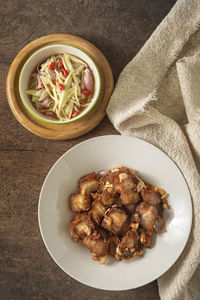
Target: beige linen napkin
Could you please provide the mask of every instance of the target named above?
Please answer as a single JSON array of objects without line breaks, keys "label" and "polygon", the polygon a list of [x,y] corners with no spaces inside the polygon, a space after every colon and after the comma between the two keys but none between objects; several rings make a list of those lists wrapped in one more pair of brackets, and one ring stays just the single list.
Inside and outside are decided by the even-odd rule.
[{"label": "beige linen napkin", "polygon": [[200,48],[200,34],[198,30],[200,23],[200,0],[178,0],[168,15],[158,27],[137,55],[123,70],[119,78],[107,109],[109,118],[117,130],[122,134],[136,137],[148,141],[163,150],[178,166],[182,172],[190,189],[193,203],[193,219],[192,230],[187,244],[180,258],[158,281],[161,300],[184,299],[200,300],[200,178],[197,168],[200,170]]}]

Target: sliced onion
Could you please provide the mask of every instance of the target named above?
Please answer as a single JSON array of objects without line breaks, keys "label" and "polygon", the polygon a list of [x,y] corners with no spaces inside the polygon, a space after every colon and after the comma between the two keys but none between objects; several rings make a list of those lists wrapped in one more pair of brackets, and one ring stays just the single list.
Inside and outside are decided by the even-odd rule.
[{"label": "sliced onion", "polygon": [[48,107],[50,102],[50,99],[47,98],[41,103],[42,107]]},{"label": "sliced onion", "polygon": [[46,90],[44,90],[41,95],[39,100],[41,101],[45,99],[46,97],[47,99],[48,93]]},{"label": "sliced onion", "polygon": [[41,75],[37,74],[38,88],[42,88],[42,83],[40,77],[40,76]]},{"label": "sliced onion", "polygon": [[56,80],[56,75],[54,71],[53,70],[49,70],[50,73],[52,78],[52,81]]},{"label": "sliced onion", "polygon": [[166,226],[164,221],[162,217],[158,216],[158,217],[155,223],[154,228],[155,232],[157,233],[161,233],[166,232]]},{"label": "sliced onion", "polygon": [[55,115],[55,113],[50,111],[48,111],[47,110],[46,115],[53,116]]},{"label": "sliced onion", "polygon": [[91,91],[92,87],[92,78],[90,70],[88,69],[89,68],[85,69],[83,76],[83,81],[86,89],[90,91]]}]

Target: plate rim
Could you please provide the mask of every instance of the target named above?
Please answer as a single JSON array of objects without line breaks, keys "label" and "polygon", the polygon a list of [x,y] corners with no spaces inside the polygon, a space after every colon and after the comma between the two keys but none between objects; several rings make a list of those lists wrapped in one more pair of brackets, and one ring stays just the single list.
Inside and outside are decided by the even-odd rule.
[{"label": "plate rim", "polygon": [[[100,290],[111,291],[122,291],[134,289],[144,286],[156,280],[166,273],[171,267],[175,264],[182,254],[188,242],[191,232],[192,223],[193,217],[193,210],[192,199],[190,191],[188,185],[184,176],[182,172],[178,166],[166,153],[156,146],[144,140],[126,135],[115,135],[111,134],[113,135],[104,135],[85,140],[75,145],[61,155],[52,166],[48,172],[42,185],[39,197],[38,206],[38,221],[40,233],[42,237],[42,239],[49,254],[58,267],[59,266],[63,272],[72,278],[81,283],[89,287],[95,288]],[[178,170],[180,173],[186,185],[188,191],[189,197],[189,202],[190,208],[189,215],[190,223],[188,227],[189,228],[188,232],[187,237],[183,246],[179,254],[171,265],[171,266],[166,268],[160,275],[152,279],[151,279],[145,283],[139,284],[135,287],[125,288],[117,288],[115,289],[103,288],[95,286],[96,285],[86,283],[72,275],[67,272],[54,257],[48,247],[43,234],[41,225],[40,216],[40,209],[42,193],[48,177],[53,170],[57,163],[66,155],[83,144],[99,139],[110,138],[110,137],[119,138],[126,138],[136,140],[149,145],[151,147],[156,149],[166,156],[173,164]]]}]

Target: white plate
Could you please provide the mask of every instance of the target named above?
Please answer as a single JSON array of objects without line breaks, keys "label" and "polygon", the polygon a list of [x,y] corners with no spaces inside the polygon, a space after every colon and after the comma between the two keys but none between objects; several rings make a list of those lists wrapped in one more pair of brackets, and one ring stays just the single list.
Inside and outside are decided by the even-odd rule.
[{"label": "white plate", "polygon": [[[157,148],[141,140],[124,136],[111,136],[102,136],[88,140],[77,145],[64,154],[54,165],[47,176],[42,188],[39,201],[39,224],[41,233],[45,244],[51,256],[60,267],[65,272],[77,280],[92,287],[108,290],[123,290],[135,288],[146,284],[158,278],[170,268],[178,258],[183,250],[188,239],[191,227],[192,215],[192,208],[190,194],[186,183],[179,169],[170,158]],[[104,169],[108,169],[118,165],[123,165],[137,170],[138,172],[146,181],[167,191],[170,195],[168,199],[171,209],[167,212],[166,217],[167,232],[157,236],[155,244],[152,249],[147,249],[143,258],[137,257],[131,260],[123,262],[112,262],[103,266],[91,259],[91,253],[80,244],[74,243],[70,237],[69,228],[69,223],[74,214],[69,210],[67,201],[69,194],[77,189],[77,182],[80,177],[90,172]]]}]

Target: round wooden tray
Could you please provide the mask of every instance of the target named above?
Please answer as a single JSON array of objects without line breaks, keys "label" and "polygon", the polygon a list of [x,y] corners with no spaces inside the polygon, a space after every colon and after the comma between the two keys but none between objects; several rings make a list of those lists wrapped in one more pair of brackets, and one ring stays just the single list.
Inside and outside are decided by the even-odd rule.
[{"label": "round wooden tray", "polygon": [[[58,140],[75,138],[88,132],[96,126],[97,126],[106,114],[106,107],[114,87],[113,74],[108,62],[102,53],[93,45],[89,42],[79,37],[66,34],[52,34],[40,38],[33,41],[23,48],[15,58],[10,68],[7,78],[6,89],[8,102],[13,113],[17,120],[28,130],[37,135],[45,138]],[[93,109],[84,117],[78,121],[67,124],[48,124],[37,119],[32,115],[29,112],[24,106],[20,98],[18,85],[20,71],[28,57],[37,50],[45,46],[52,44],[58,44],[60,43],[78,47],[89,55],[94,61],[99,69],[101,77],[102,85],[99,98]]]}]

